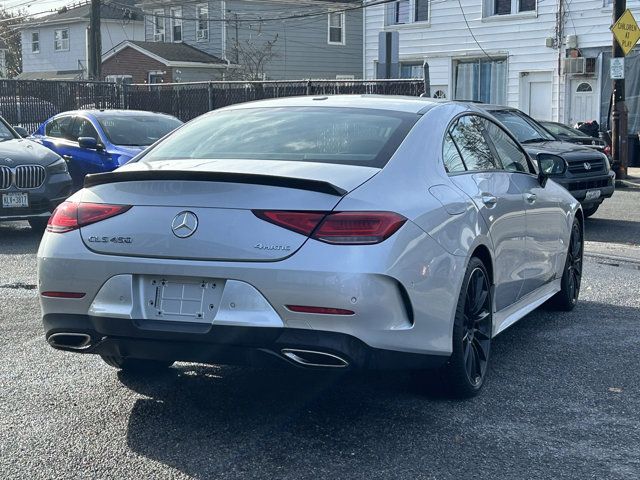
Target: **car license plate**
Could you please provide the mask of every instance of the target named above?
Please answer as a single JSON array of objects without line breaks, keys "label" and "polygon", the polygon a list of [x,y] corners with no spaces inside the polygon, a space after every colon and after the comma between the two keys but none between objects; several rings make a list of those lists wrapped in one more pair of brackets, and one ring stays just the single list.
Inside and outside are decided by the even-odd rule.
[{"label": "car license plate", "polygon": [[8,193],[2,194],[2,208],[22,208],[29,207],[29,201],[27,193],[17,192]]},{"label": "car license plate", "polygon": [[601,195],[601,191],[599,190],[588,190],[586,193],[585,200],[591,200],[598,199]]}]

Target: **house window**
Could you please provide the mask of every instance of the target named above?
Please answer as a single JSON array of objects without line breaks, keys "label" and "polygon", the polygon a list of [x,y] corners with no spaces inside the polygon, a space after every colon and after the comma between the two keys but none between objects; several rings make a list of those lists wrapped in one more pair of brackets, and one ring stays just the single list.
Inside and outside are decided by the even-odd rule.
[{"label": "house window", "polygon": [[328,14],[328,44],[335,44],[344,45],[345,43],[344,33],[345,27],[345,12],[332,12]]},{"label": "house window", "polygon": [[433,94],[433,98],[438,99],[446,99],[446,94],[444,90],[437,89]]},{"label": "house window", "polygon": [[506,59],[497,59],[491,60],[483,57],[483,59],[465,60],[454,61],[454,99],[461,100],[480,101],[486,103],[490,103],[503,105],[506,101],[507,73],[507,63]]},{"label": "house window", "polygon": [[54,51],[69,51],[69,28],[63,29],[58,29],[54,31]]},{"label": "house window", "polygon": [[170,19],[171,28],[172,42],[182,42],[182,7],[172,7],[170,9],[170,13],[171,21]]},{"label": "house window", "polygon": [[196,16],[197,20],[196,29],[196,37],[197,41],[204,41],[208,40],[209,36],[209,19],[208,4],[200,4],[196,6]]},{"label": "house window", "polygon": [[429,20],[429,0],[414,0],[414,22],[420,22]]},{"label": "house window", "polygon": [[400,68],[400,78],[413,79],[419,79],[423,78],[424,71],[422,62],[415,62],[413,63],[401,63]]},{"label": "house window", "polygon": [[164,10],[160,9],[153,11],[153,22],[154,36],[153,38],[155,42],[165,42],[165,21]]},{"label": "house window", "polygon": [[411,11],[410,4],[410,0],[399,0],[394,2],[388,3],[386,6],[386,19],[385,21],[386,25],[392,25],[405,24],[410,22],[410,17]]},{"label": "house window", "polygon": [[486,0],[485,7],[485,16],[504,15],[531,12],[535,12],[536,8],[536,0]]},{"label": "house window", "polygon": [[164,79],[163,76],[164,72],[160,71],[149,71],[148,74],[148,84],[156,84],[163,83]]},{"label": "house window", "polygon": [[576,92],[580,93],[583,92],[592,92],[592,87],[589,83],[583,82],[578,85],[576,89]]},{"label": "house window", "polygon": [[40,52],[39,39],[39,32],[32,32],[31,35],[31,52],[34,53],[38,53]]}]

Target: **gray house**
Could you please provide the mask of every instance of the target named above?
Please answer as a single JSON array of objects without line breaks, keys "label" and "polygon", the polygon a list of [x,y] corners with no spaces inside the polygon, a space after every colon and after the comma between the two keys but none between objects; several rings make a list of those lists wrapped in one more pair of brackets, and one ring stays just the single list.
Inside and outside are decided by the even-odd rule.
[{"label": "gray house", "polygon": [[225,79],[344,79],[361,78],[363,70],[363,30],[361,0],[203,0],[200,4],[193,0],[143,0],[137,4],[145,13],[145,40],[157,42],[183,42],[197,48],[234,66],[225,72]]}]

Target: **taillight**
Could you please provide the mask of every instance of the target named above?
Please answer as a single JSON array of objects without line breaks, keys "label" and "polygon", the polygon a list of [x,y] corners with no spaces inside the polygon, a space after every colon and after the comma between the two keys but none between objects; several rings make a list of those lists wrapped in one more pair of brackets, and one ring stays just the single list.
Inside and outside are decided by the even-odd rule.
[{"label": "taillight", "polygon": [[290,211],[262,211],[254,210],[253,212],[257,217],[269,222],[307,236],[309,236],[325,216],[326,212],[312,212]]},{"label": "taillight", "polygon": [[334,244],[374,244],[382,242],[392,235],[405,223],[406,219],[400,215],[390,212],[341,212],[328,215],[312,235],[315,239]]},{"label": "taillight", "polygon": [[129,210],[132,206],[89,203],[63,202],[54,211],[48,222],[47,231],[55,233],[63,233],[107,219],[123,213]]},{"label": "taillight", "polygon": [[309,236],[314,239],[328,243],[341,245],[358,244],[362,245],[379,243],[390,237],[406,222],[406,218],[393,212],[335,212],[331,213],[317,212],[285,211],[254,211],[255,215],[264,220],[290,230]]},{"label": "taillight", "polygon": [[605,154],[610,155],[611,155],[611,147],[610,145],[606,145],[603,150]]}]

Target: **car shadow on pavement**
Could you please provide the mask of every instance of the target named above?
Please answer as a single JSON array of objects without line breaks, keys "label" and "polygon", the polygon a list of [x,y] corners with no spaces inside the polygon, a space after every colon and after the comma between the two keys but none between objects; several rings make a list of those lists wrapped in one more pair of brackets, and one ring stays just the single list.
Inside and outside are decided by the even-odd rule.
[{"label": "car shadow on pavement", "polygon": [[[639,309],[584,301],[570,314],[538,309],[495,339],[489,382],[481,395],[469,401],[455,401],[426,395],[409,373],[329,374],[297,370],[264,370],[232,367],[180,364],[159,376],[144,379],[120,372],[118,377],[124,385],[147,398],[136,399],[129,418],[127,441],[133,452],[162,463],[194,478],[318,478],[420,477],[431,471],[452,472],[477,468],[476,456],[511,458],[514,462],[483,462],[484,477],[517,478],[523,465],[547,456],[545,470],[565,471],[572,462],[576,478],[594,473],[593,465],[568,448],[569,461],[561,450],[579,438],[581,442],[609,442],[607,435],[618,435],[629,426],[603,424],[599,419],[604,407],[613,419],[617,408],[628,409],[629,405],[612,406],[608,386],[629,390],[629,394],[638,399],[639,372],[631,367],[637,362],[630,341],[640,325]],[[598,467],[610,472],[605,462]],[[593,336],[606,339],[594,343]]]}]

